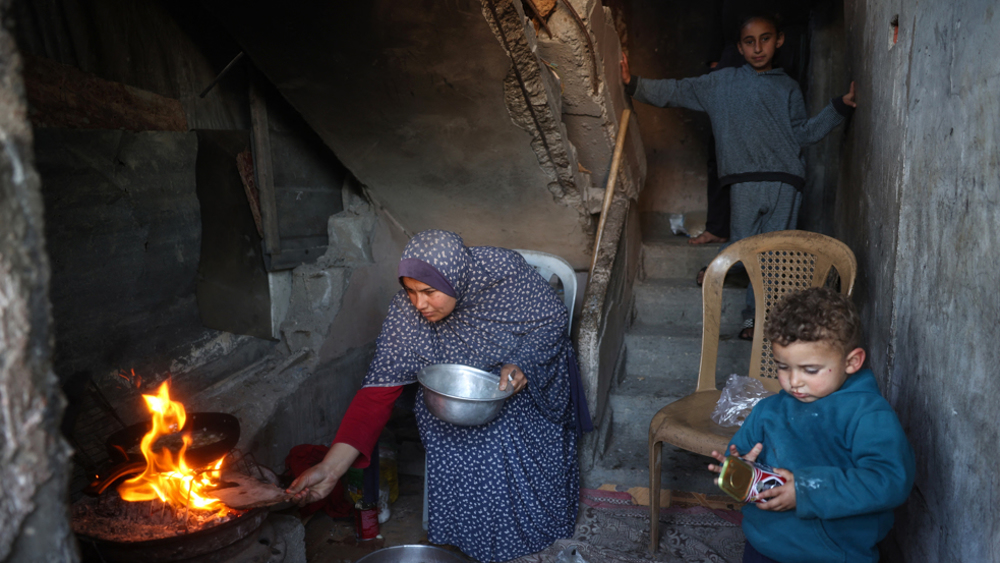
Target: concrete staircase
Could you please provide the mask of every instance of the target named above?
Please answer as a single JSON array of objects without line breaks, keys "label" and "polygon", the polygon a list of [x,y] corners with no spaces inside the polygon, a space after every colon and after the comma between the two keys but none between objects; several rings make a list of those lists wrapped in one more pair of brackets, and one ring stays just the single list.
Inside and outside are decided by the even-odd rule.
[{"label": "concrete staircase", "polygon": [[[689,246],[685,236],[651,236],[647,234],[644,241],[641,272],[635,286],[633,320],[626,336],[624,369],[612,386],[609,401],[609,415],[605,416],[597,457],[592,468],[583,474],[584,486],[593,488],[609,483],[628,487],[649,485],[648,428],[653,415],[665,405],[694,391],[700,360],[702,313],[701,288],[694,283],[698,269],[710,262],[719,251],[720,245]],[[747,374],[751,343],[737,339],[745,296],[746,280],[731,280],[731,275],[724,290],[721,333],[717,378],[720,388],[731,373]],[[664,445],[662,486],[675,490],[719,494],[706,467],[709,458]]]}]

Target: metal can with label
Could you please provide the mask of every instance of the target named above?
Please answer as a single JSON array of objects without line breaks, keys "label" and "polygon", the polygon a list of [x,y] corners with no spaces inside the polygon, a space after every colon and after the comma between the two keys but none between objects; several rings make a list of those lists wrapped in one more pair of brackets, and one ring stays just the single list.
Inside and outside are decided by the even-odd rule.
[{"label": "metal can with label", "polygon": [[754,499],[763,491],[786,484],[786,479],[775,472],[773,468],[764,464],[749,461],[733,456],[727,456],[723,464],[717,482],[718,486],[728,495],[741,502],[767,502],[763,499]]},{"label": "metal can with label", "polygon": [[369,541],[377,538],[379,534],[379,521],[378,523],[379,509],[377,503],[367,503],[363,501],[359,501],[355,506],[356,537],[360,541]]}]

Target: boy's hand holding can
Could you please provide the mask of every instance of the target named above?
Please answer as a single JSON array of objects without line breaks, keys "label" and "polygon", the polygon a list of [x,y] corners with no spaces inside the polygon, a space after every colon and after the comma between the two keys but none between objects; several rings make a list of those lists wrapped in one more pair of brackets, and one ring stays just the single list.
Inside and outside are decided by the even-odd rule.
[{"label": "boy's hand holding can", "polygon": [[721,489],[738,501],[757,503],[762,510],[781,511],[793,509],[795,504],[794,476],[792,472],[782,469],[776,469],[755,462],[762,449],[763,445],[758,443],[745,455],[741,457],[734,446],[730,446],[729,457],[713,450],[712,454],[722,465],[709,465],[710,470],[719,474],[717,482]]}]

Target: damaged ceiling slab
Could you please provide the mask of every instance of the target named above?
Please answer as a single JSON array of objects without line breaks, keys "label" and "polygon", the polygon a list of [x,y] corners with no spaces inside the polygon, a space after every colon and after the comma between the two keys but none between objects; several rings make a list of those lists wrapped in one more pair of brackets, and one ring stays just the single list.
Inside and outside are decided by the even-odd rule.
[{"label": "damaged ceiling slab", "polygon": [[[421,4],[389,2],[330,4],[287,3],[250,11],[229,0],[211,0],[208,4],[267,77],[389,213],[410,233],[435,227],[457,231],[469,244],[541,249],[564,257],[582,270],[589,262],[593,229],[592,207],[587,204],[593,181],[587,169],[606,170],[608,164],[581,163],[564,125],[560,79],[541,61],[533,29],[517,2],[492,0]],[[615,127],[619,108],[597,110],[598,127]],[[586,19],[605,10],[598,2],[578,2]],[[599,129],[605,152],[587,150],[610,158],[614,135]],[[609,26],[602,19],[599,39],[607,39]],[[617,61],[617,37],[613,35],[612,54]],[[589,92],[592,82],[589,77],[579,81]],[[592,57],[585,51],[577,54],[585,62]],[[607,79],[598,80],[603,94]],[[591,73],[589,61],[580,72]]]}]

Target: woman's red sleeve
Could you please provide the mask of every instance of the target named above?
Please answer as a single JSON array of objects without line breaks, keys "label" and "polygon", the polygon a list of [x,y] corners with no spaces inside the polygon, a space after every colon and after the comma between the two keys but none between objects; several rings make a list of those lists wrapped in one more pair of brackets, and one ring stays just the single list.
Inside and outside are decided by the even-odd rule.
[{"label": "woman's red sleeve", "polygon": [[364,387],[356,394],[342,420],[333,442],[350,444],[361,453],[352,467],[365,468],[370,464],[370,456],[384,427],[388,420],[395,402],[402,392],[403,386],[392,387]]}]

